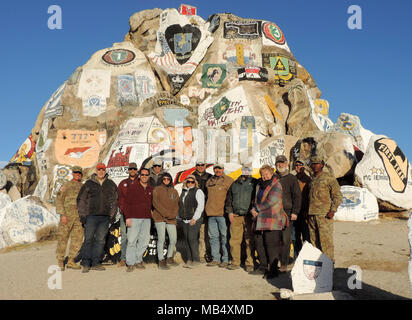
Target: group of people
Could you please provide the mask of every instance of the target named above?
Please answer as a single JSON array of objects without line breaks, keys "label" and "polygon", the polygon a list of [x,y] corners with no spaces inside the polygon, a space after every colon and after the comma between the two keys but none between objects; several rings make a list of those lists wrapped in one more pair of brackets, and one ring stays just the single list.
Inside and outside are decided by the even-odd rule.
[{"label": "group of people", "polygon": [[[125,266],[128,273],[136,269],[144,269],[143,256],[149,244],[152,219],[157,232],[157,252],[159,269],[166,270],[178,265],[174,257],[176,250],[178,227],[182,232],[184,267],[193,268],[203,263],[210,267],[216,266],[232,270],[243,268],[251,274],[260,275],[270,278],[288,270],[294,263],[289,259],[292,242],[296,258],[304,241],[309,241],[333,260],[333,217],[342,199],[339,184],[333,176],[323,170],[324,162],[318,157],[312,157],[310,165],[313,178],[306,174],[303,161],[297,160],[294,164],[295,174],[290,173],[288,159],[283,155],[276,157],[276,172],[270,165],[264,165],[259,169],[261,179],[252,178],[252,168],[246,164],[242,167],[240,177],[234,180],[225,173],[223,164],[213,164],[213,175],[206,172],[207,164],[198,160],[195,172],[184,178],[181,194],[175,189],[172,176],[162,169],[162,159],[154,159],[152,167],[138,169],[136,163],[130,163],[128,169],[129,177],[121,181],[118,186],[109,178],[104,163],[96,165],[96,172],[83,185],[82,180],[82,167],[73,167],[73,180],[64,184],[61,188],[56,199],[56,210],[61,216],[58,233],[57,257],[60,269],[68,268],[88,270],[104,270],[102,263],[105,240],[110,224],[114,222],[118,211],[120,212],[121,244],[121,258],[119,266]],[[71,234],[71,241],[67,265],[64,264],[67,244]],[[81,267],[74,261],[81,247]],[[164,253],[166,234],[169,240],[166,253]]]}]

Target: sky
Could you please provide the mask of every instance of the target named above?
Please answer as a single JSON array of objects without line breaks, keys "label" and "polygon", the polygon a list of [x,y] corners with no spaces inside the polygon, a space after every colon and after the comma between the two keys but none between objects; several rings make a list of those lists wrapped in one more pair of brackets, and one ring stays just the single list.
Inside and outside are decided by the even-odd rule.
[{"label": "sky", "polygon": [[[295,57],[312,75],[322,93],[322,98],[328,100],[330,105],[329,116],[334,123],[342,112],[359,116],[363,127],[377,134],[383,134],[395,140],[408,158],[412,159],[411,128],[412,108],[409,94],[412,90],[412,20],[410,16],[412,9],[412,1],[404,0],[383,1],[377,0],[327,0],[249,1],[229,0],[187,1],[183,2],[197,7],[199,16],[206,20],[211,14],[229,12],[243,18],[263,19],[276,23],[282,30]],[[51,95],[73,72],[77,67],[86,63],[94,52],[109,47],[115,42],[121,42],[129,29],[129,17],[141,10],[157,8],[178,8],[182,2],[165,0],[124,0],[116,2],[112,0],[22,0],[17,2],[2,1],[0,5],[0,31],[1,39],[0,62],[0,104],[2,112],[0,130],[0,166],[9,161],[30,133],[42,108]],[[48,21],[52,14],[47,13],[51,4],[60,6],[62,13],[62,29],[48,29]],[[361,8],[362,28],[353,30],[348,27],[348,20],[354,15],[347,12],[350,5],[357,5]]]}]

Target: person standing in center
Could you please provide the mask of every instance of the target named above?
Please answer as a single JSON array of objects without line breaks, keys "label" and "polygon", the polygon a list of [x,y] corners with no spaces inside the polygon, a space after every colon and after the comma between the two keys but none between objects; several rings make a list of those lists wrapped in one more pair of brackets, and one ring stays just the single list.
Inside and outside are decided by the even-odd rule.
[{"label": "person standing in center", "polygon": [[151,215],[153,193],[153,189],[148,182],[150,174],[150,170],[146,168],[141,168],[139,175],[139,182],[126,186],[128,188],[124,205],[124,214],[126,219],[127,235],[127,243],[126,256],[127,272],[132,272],[135,268],[140,269],[145,269],[143,262],[143,255],[150,241],[150,233],[152,213]]},{"label": "person standing in center", "polygon": [[282,198],[282,187],[275,175],[273,168],[268,165],[265,165],[260,168],[261,179],[257,186],[254,206],[251,211],[254,218],[255,240],[255,244],[258,254],[260,264],[259,268],[253,271],[248,274],[261,275],[265,275],[269,278],[276,277],[278,272],[278,257],[280,256],[282,245],[282,230],[289,225],[288,217],[283,209]]},{"label": "person standing in center", "polygon": [[[173,185],[172,176],[168,173],[163,173],[157,185],[153,191],[153,217],[158,236],[157,243],[157,251],[160,269],[165,270],[170,269],[169,266],[176,266],[178,265],[173,258],[177,240],[176,219],[179,208],[179,194]],[[164,258],[164,254],[163,252],[165,240],[165,233],[167,232],[169,239],[169,243],[167,253],[167,259]]]},{"label": "person standing in center", "polygon": [[194,175],[189,175],[183,183],[183,187],[179,202],[179,219],[182,223],[181,224],[183,230],[184,240],[184,246],[186,250],[187,261],[184,267],[191,268],[200,264],[199,249],[199,232],[202,222],[202,215],[204,210],[205,198],[203,192],[199,187]]},{"label": "person standing in center", "polygon": [[[208,233],[208,223],[206,214],[203,210],[200,223],[201,223],[200,234],[199,248],[200,258],[201,263],[209,262],[212,260],[211,255],[211,251],[209,238]],[[196,169],[193,174],[197,180],[198,186],[204,194],[205,198],[205,203],[207,200],[207,190],[206,183],[213,175],[207,172],[206,171],[206,163],[200,160],[196,161]]]},{"label": "person standing in center", "polygon": [[[212,253],[212,257],[213,261],[209,262],[206,266],[217,266],[226,268],[228,265],[227,233],[226,221],[224,215],[224,210],[227,193],[233,182],[232,178],[224,174],[224,164],[215,164],[213,168],[215,175],[206,182],[206,186],[208,191],[208,198],[206,204],[206,213],[208,217],[208,231]],[[222,257],[220,254],[220,247],[222,251]],[[219,238],[222,240],[220,244]]]},{"label": "person standing in center", "polygon": [[126,220],[124,213],[126,209],[127,210],[126,206],[127,194],[128,190],[135,184],[139,183],[137,168],[137,164],[132,161],[129,165],[128,170],[129,174],[129,178],[123,180],[119,183],[118,188],[118,199],[121,216],[120,218],[121,238],[121,257],[120,266],[126,266],[127,235]]},{"label": "person standing in center", "polygon": [[89,270],[105,270],[101,263],[103,257],[105,241],[109,227],[109,223],[114,221],[118,208],[118,190],[116,184],[110,180],[106,171],[106,167],[104,163],[97,163],[96,168],[97,172],[92,175],[81,188],[77,198],[77,204],[80,220],[85,226],[84,239],[84,243],[82,251],[82,259],[83,273],[89,272]]},{"label": "person standing in center", "polygon": [[295,232],[293,223],[297,220],[301,205],[301,192],[297,178],[293,175],[289,173],[288,162],[286,156],[280,155],[276,157],[275,165],[277,173],[276,176],[282,186],[282,201],[284,210],[288,216],[289,221],[291,221],[290,225],[282,231],[282,249],[280,262],[281,262],[280,272],[286,272],[289,264],[291,238],[294,238]]}]

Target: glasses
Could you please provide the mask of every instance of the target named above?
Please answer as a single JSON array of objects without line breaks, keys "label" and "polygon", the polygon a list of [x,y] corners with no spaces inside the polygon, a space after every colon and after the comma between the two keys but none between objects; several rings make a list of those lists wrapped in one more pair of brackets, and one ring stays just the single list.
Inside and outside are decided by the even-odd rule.
[{"label": "glasses", "polygon": [[296,167],[300,167],[304,165],[301,164],[295,164]]},{"label": "glasses", "polygon": [[164,177],[163,180],[172,180],[168,177]]},{"label": "glasses", "polygon": [[137,168],[129,168],[129,172],[130,170],[134,170],[137,171]]},{"label": "glasses", "polygon": [[196,182],[192,180],[188,180],[187,183],[194,184]]},{"label": "glasses", "polygon": [[99,168],[98,171],[105,171],[107,170],[103,168]]},{"label": "glasses", "polygon": [[161,167],[161,165],[153,165],[153,167]]},{"label": "glasses", "polygon": [[73,173],[82,174],[82,172],[77,171],[73,171]]},{"label": "glasses", "polygon": [[205,166],[205,164],[196,164],[196,166]]},{"label": "glasses", "polygon": [[140,176],[149,176],[149,174],[140,174]]}]

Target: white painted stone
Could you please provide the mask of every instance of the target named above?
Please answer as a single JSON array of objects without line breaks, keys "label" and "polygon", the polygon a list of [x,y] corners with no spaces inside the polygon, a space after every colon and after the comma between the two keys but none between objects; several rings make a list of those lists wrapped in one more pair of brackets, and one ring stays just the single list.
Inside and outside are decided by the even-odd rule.
[{"label": "white painted stone", "polygon": [[352,138],[353,144],[360,150],[365,153],[367,147],[370,139],[373,134],[372,132],[362,127],[359,117],[357,116],[345,113],[341,113],[336,122],[329,131],[332,132],[340,132],[344,133],[348,135]]},{"label": "white painted stone", "polygon": [[37,196],[38,197],[42,200],[44,200],[45,195],[47,191],[48,185],[48,179],[47,175],[44,175],[39,181],[38,185],[37,185],[35,190],[33,194],[33,196]]},{"label": "white painted stone", "polygon": [[333,282],[333,272],[334,268],[332,260],[318,249],[313,246],[308,242],[305,242],[296,260],[293,268],[291,272],[293,290],[295,294],[312,293],[332,292]]},{"label": "white painted stone", "polygon": [[51,212],[36,203],[27,196],[8,205],[4,208],[0,210],[0,231],[7,246],[19,243],[30,243],[36,241],[36,231],[44,227],[53,225],[57,226],[59,219],[58,215],[54,212]]},{"label": "white painted stone", "polygon": [[395,141],[383,135],[376,135],[371,137],[369,144],[361,162],[356,165],[355,174],[363,186],[369,190],[379,199],[389,202],[394,205],[403,208],[408,209],[412,209],[412,169],[411,165],[406,157],[397,145]]},{"label": "white painted stone", "polygon": [[343,199],[336,213],[335,212],[334,220],[343,221],[352,221],[357,222],[375,220],[379,219],[379,208],[378,203],[376,198],[370,191],[366,189],[353,186],[348,186],[344,185],[346,186],[341,186],[341,192],[343,196]]}]

